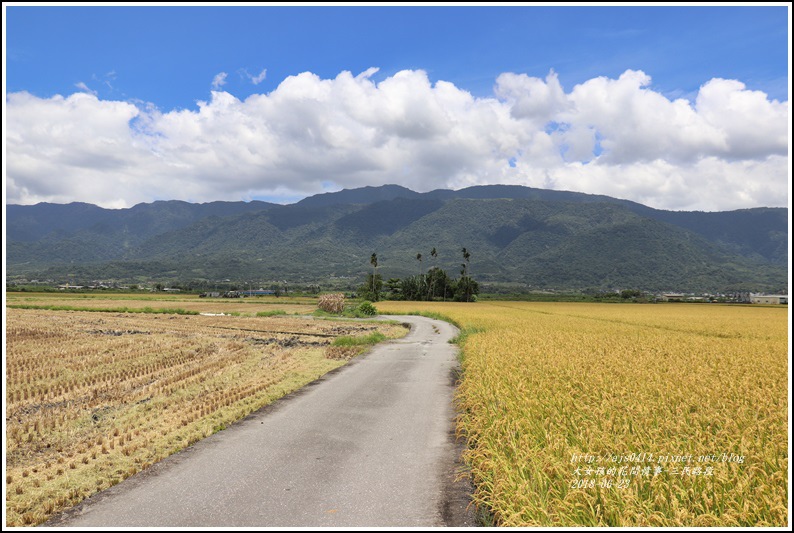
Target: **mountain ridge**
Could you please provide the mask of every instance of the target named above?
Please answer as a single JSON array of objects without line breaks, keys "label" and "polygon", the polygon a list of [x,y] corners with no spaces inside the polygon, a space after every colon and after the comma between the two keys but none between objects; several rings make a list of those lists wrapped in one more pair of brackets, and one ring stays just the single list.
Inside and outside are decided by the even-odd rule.
[{"label": "mountain ridge", "polygon": [[[122,275],[125,279],[189,277],[199,279],[239,277],[266,279],[323,280],[331,276],[362,277],[369,271],[369,254],[378,253],[385,277],[410,275],[435,264],[428,252],[435,246],[442,255],[438,265],[451,270],[460,268],[459,250],[465,246],[473,252],[471,270],[481,281],[495,283],[519,282],[539,288],[599,288],[622,287],[685,289],[755,288],[772,290],[787,286],[788,209],[784,208],[756,208],[722,212],[666,211],[606,196],[505,185],[473,187],[420,193],[395,185],[323,193],[286,206],[261,202],[209,202],[201,205],[169,200],[120,210],[107,210],[86,203],[7,206],[7,270],[12,277],[32,273],[62,276],[67,272],[98,278]],[[423,253],[424,262],[416,261],[416,253]]]}]

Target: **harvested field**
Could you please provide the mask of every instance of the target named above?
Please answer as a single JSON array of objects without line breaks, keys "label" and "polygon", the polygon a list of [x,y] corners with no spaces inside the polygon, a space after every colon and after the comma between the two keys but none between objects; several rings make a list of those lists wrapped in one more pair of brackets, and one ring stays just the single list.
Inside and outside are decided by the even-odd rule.
[{"label": "harvested field", "polygon": [[405,327],[390,324],[315,320],[283,316],[263,317],[194,316],[7,309],[6,442],[7,461],[6,494],[7,525],[39,524],[50,515],[124,479],[330,371],[361,350],[330,345],[339,336],[371,336],[378,332],[392,339],[405,334]]},{"label": "harvested field", "polygon": [[76,309],[116,309],[125,308],[137,310],[152,309],[178,309],[190,312],[199,312],[252,315],[262,312],[282,311],[287,314],[308,314],[316,310],[316,299],[308,298],[287,298],[263,297],[241,298],[200,298],[195,295],[167,295],[159,293],[143,295],[114,294],[110,296],[98,294],[22,293],[8,293],[7,298],[7,306],[13,308],[17,306],[45,308],[55,306]]}]

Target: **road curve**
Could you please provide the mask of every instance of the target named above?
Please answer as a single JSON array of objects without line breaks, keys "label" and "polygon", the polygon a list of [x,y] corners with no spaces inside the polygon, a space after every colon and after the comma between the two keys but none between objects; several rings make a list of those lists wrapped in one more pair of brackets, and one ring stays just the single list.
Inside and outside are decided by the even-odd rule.
[{"label": "road curve", "polygon": [[51,519],[45,526],[162,527],[198,526],[319,527],[458,526],[475,525],[466,510],[466,487],[454,480],[460,448],[454,441],[452,396],[457,365],[456,348],[447,342],[458,331],[446,322],[413,316],[388,317],[412,324],[411,332],[402,339],[381,344],[366,355],[222,431],[169,458]]}]

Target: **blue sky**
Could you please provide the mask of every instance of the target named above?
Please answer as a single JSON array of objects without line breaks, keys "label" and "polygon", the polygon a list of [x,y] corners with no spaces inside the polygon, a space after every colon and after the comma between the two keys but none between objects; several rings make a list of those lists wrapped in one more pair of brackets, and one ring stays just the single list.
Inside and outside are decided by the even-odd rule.
[{"label": "blue sky", "polygon": [[[789,7],[765,7],[539,7],[533,6],[459,7],[47,7],[6,5],[6,105],[15,116],[6,131],[27,142],[6,147],[11,158],[6,189],[9,203],[81,200],[117,206],[178,196],[188,200],[268,198],[287,201],[330,188],[398,183],[411,187],[453,187],[500,182],[610,194],[664,207],[712,209],[788,203],[781,147],[781,121],[789,119],[788,92]],[[197,149],[203,139],[184,135],[208,124],[199,107],[211,115],[215,134],[256,138],[268,144],[267,154],[257,153],[238,181],[209,177],[206,165],[188,172],[175,147]],[[48,117],[50,133],[72,127],[90,112],[93,138],[108,138],[94,153],[84,146],[80,162],[22,154],[34,140],[30,129],[40,112]],[[742,171],[774,176],[743,194],[711,204],[686,198],[687,192],[698,175],[730,175],[740,183]],[[668,153],[636,145],[636,129],[652,130],[653,119],[689,112],[670,124]],[[450,162],[468,145],[449,143],[452,127],[461,140],[471,133],[490,146],[483,154],[498,154],[486,164]],[[368,111],[392,122],[373,124],[349,106],[351,85],[337,77],[349,70],[367,99]],[[173,189],[146,182],[133,169],[147,165],[163,174],[175,169]],[[86,167],[105,182],[93,192],[78,192],[68,176],[86,176]],[[37,154],[67,152],[63,139],[53,134],[46,139],[36,135]],[[360,160],[351,150],[377,138],[373,151],[389,144],[394,149]],[[432,154],[421,154],[406,145],[424,135],[439,141]],[[637,119],[617,129],[609,114],[622,111],[638,110]],[[107,147],[130,142],[140,159],[107,152]],[[290,115],[278,115],[273,106],[289,101],[297,106]],[[763,139],[742,139],[739,131],[749,123]],[[702,87],[716,79],[739,83],[710,84],[699,109],[695,104]],[[736,119],[727,124],[718,109],[722,105],[735,109]],[[320,106],[314,114],[301,115],[306,97]],[[423,115],[441,117],[446,123],[423,124]],[[58,168],[63,176],[56,185],[46,176]],[[229,165],[220,151],[208,164]],[[691,103],[689,111],[672,104],[679,97]],[[82,94],[94,98],[80,102],[80,115],[71,113]],[[556,113],[539,115],[538,109],[554,107]],[[123,134],[112,124],[127,124],[129,131]],[[261,100],[245,102],[250,95],[265,95]],[[118,185],[135,184],[135,194]],[[340,101],[348,102],[348,110],[340,114]],[[506,112],[515,123],[507,124],[501,116]],[[201,150],[224,150],[204,143]]]},{"label": "blue sky", "polygon": [[[309,71],[328,79],[347,69],[355,73],[379,66],[377,81],[405,68],[426,70],[431,80],[448,80],[480,97],[491,94],[495,79],[501,72],[517,72],[542,77],[554,68],[565,90],[594,76],[618,76],[627,69],[640,69],[652,75],[654,87],[668,95],[693,93],[706,80],[716,77],[742,80],[750,89],[761,89],[775,99],[787,100],[788,28],[786,7],[473,7],[66,7],[15,7],[8,8],[7,91],[25,90],[42,97],[73,92],[75,83],[83,82],[104,98],[133,98],[154,103],[164,109],[191,107],[205,98],[215,73],[228,72],[226,90],[242,99],[253,92],[270,92],[287,76]],[[266,79],[255,87],[243,72],[258,75],[266,68]]]}]

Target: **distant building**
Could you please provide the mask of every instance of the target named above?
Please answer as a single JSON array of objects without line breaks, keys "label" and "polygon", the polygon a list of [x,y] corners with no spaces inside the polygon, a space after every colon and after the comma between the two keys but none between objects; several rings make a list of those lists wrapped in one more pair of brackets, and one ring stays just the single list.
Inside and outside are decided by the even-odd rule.
[{"label": "distant building", "polygon": [[754,304],[770,304],[775,305],[784,304],[788,304],[788,295],[774,295],[752,294],[750,298],[750,302]]},{"label": "distant building", "polygon": [[257,289],[255,290],[248,290],[238,291],[243,297],[257,296],[274,295],[276,291],[272,290]]},{"label": "distant building", "polygon": [[664,301],[682,301],[685,299],[685,295],[681,293],[663,293],[661,296],[661,300]]},{"label": "distant building", "polygon": [[739,292],[734,294],[734,301],[738,303],[751,303],[751,293],[749,292]]}]

